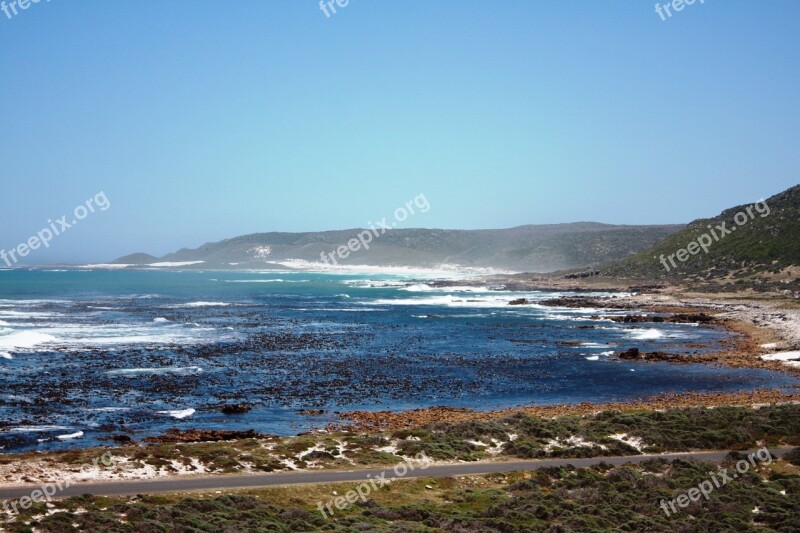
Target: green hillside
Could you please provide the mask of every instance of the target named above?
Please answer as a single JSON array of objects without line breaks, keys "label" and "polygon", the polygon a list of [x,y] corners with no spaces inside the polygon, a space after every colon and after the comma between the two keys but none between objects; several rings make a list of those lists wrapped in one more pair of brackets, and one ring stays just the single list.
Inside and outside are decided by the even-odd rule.
[{"label": "green hillside", "polygon": [[604,270],[604,274],[628,278],[687,282],[716,289],[753,288],[784,288],[797,290],[800,271],[800,184],[765,200],[731,208],[712,218],[693,221],[685,229],[666,238],[655,245]]}]

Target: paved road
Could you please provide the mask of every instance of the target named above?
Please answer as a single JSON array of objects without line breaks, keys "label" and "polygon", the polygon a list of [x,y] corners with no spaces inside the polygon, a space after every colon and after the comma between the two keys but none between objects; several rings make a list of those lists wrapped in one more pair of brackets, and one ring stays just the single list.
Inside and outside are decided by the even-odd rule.
[{"label": "paved road", "polygon": [[[195,477],[175,477],[162,479],[100,482],[75,484],[56,494],[53,498],[63,498],[86,494],[110,496],[198,491],[228,490],[288,485],[367,481],[367,475],[375,477],[386,471],[386,480],[395,475],[390,466],[384,469],[377,469],[342,471],[316,471]],[[527,461],[466,463],[431,466],[424,470],[418,468],[407,473],[403,478],[428,477],[447,477],[535,470],[543,468],[570,465],[585,467],[603,462],[614,465],[629,463],[640,463],[653,458],[675,459],[690,458],[712,462],[720,462],[728,455],[729,451],[712,451],[630,456],[533,460]],[[0,487],[0,500],[13,500],[29,495],[38,486],[29,486]],[[773,457],[780,457],[793,448],[775,448],[769,450]]]}]

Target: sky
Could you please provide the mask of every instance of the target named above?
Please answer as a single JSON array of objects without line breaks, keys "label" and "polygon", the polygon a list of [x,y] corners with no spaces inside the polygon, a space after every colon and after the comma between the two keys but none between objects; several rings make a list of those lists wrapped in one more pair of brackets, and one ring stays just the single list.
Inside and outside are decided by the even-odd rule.
[{"label": "sky", "polygon": [[161,1],[42,0],[9,16],[0,12],[0,249],[13,248],[74,209],[102,192],[110,207],[93,212],[26,258],[27,263],[107,261],[137,250],[157,255],[247,233],[357,228],[388,215],[422,193],[431,209],[411,216],[399,227],[490,228],[582,221],[628,224],[683,223],[780,192],[800,181],[800,1],[698,0],[662,20],[651,1],[382,1],[352,0],[326,17],[317,0]]}]

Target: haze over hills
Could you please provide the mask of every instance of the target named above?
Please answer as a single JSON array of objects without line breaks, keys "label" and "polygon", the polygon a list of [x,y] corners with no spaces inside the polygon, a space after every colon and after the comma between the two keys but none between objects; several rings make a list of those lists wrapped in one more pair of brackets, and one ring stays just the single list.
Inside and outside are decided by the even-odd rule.
[{"label": "haze over hills", "polygon": [[[671,281],[686,281],[716,289],[730,290],[747,286],[766,288],[770,286],[798,288],[800,273],[800,185],[796,185],[763,201],[729,208],[713,218],[695,220],[682,230],[667,237],[655,245],[603,270],[603,274],[625,278],[656,279]],[[682,254],[686,259],[682,262],[677,255],[678,250],[689,248],[691,242],[711,242],[703,249],[694,247],[695,254]],[[719,228],[724,224],[725,230]]]},{"label": "haze over hills", "polygon": [[[800,184],[765,200],[729,208],[715,217],[696,220],[687,225],[614,225],[590,222],[546,225],[528,225],[505,229],[470,230],[414,229],[390,229],[368,242],[368,248],[349,253],[346,258],[335,257],[336,264],[434,268],[443,264],[539,273],[580,269],[601,269],[604,276],[641,280],[684,281],[717,289],[760,285],[796,287],[800,273]],[[295,233],[275,232],[246,235],[175,252],[161,257],[138,253],[119,258],[114,263],[141,266],[157,263],[172,264],[194,263],[185,267],[232,269],[257,269],[286,268],[279,264],[293,261],[322,262],[321,255],[333,252],[368,230],[350,229],[332,231]]]},{"label": "haze over hills", "polygon": [[[345,259],[335,258],[340,265],[387,265],[431,268],[444,264],[455,264],[467,267],[504,269],[518,271],[541,272],[608,265],[651,246],[682,229],[684,225],[614,225],[589,222],[577,222],[568,224],[528,225],[505,229],[474,230],[412,229],[391,229],[373,239],[368,250],[362,248]],[[154,263],[178,263],[199,262],[192,266],[199,268],[226,268],[257,269],[279,268],[275,263],[294,260],[320,262],[322,253],[328,254],[357,236],[363,228],[321,232],[287,233],[272,232],[252,234],[203,245],[195,249],[183,249],[159,258],[143,253],[133,254],[116,259],[115,263],[141,266]]]}]

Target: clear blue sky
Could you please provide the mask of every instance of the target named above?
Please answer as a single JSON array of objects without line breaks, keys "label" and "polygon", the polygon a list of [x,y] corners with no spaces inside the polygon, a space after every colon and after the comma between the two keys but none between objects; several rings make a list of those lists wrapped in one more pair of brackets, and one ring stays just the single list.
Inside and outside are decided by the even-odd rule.
[{"label": "clear blue sky", "polygon": [[407,220],[403,227],[483,228],[587,220],[628,224],[684,222],[773,194],[800,181],[800,1],[700,0],[663,22],[654,11],[654,1],[353,1],[327,19],[316,0],[158,1],[43,0],[10,19],[0,11],[0,202],[0,248],[11,248],[101,190],[112,204],[28,257],[30,262],[107,260],[135,250],[157,254],[245,233],[353,228],[381,218],[422,192],[432,209]]}]

